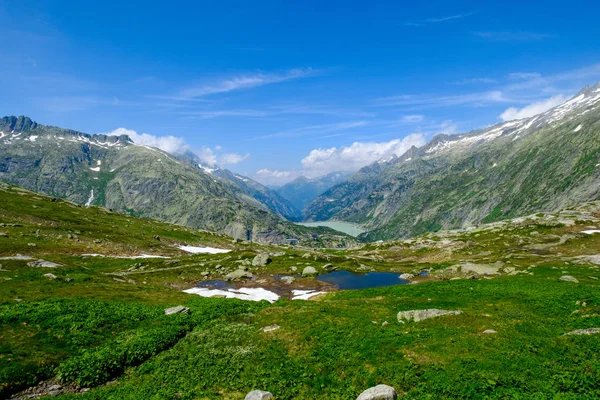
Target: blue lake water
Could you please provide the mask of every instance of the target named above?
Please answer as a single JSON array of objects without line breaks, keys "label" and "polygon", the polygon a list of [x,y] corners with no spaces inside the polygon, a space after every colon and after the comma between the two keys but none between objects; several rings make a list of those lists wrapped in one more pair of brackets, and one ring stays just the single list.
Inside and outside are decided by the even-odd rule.
[{"label": "blue lake water", "polygon": [[399,278],[399,273],[381,272],[355,273],[341,270],[317,276],[317,279],[335,285],[340,289],[344,290],[349,289],[363,289],[367,288],[391,286],[403,284],[408,284],[409,282]]},{"label": "blue lake water", "polygon": [[320,221],[318,222],[310,222],[296,223],[299,225],[310,227],[328,227],[335,230],[345,233],[351,236],[356,237],[362,233],[367,231],[359,225],[354,223],[345,222],[341,221]]}]

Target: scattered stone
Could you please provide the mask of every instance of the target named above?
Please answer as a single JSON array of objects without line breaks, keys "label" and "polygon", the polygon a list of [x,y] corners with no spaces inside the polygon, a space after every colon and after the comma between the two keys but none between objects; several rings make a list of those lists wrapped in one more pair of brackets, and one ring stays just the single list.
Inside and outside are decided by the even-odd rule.
[{"label": "scattered stone", "polygon": [[497,333],[497,331],[492,329],[488,329],[484,331],[483,330],[482,334],[493,334]]},{"label": "scattered stone", "polygon": [[206,277],[208,277],[210,275],[209,271],[203,271],[202,273],[201,271],[201,276]]},{"label": "scattered stone", "polygon": [[189,308],[182,306],[176,306],[174,307],[168,308],[164,310],[165,314],[165,315],[169,315],[181,313],[187,313],[189,312]]},{"label": "scattered stone", "polygon": [[32,247],[36,247],[37,245],[34,243],[28,243],[28,246]]},{"label": "scattered stone", "polygon": [[45,274],[43,276],[50,279],[57,279],[57,276],[53,274],[49,273]]},{"label": "scattered stone", "polygon": [[399,276],[399,279],[408,280],[412,279],[416,276],[413,274],[408,273],[404,273]]},{"label": "scattered stone", "polygon": [[596,334],[600,333],[600,328],[589,328],[585,329],[580,329],[566,333],[565,335],[589,335]]},{"label": "scattered stone", "polygon": [[358,396],[357,400],[397,400],[397,395],[395,389],[390,386],[381,384],[374,387],[368,389],[363,392]]},{"label": "scattered stone", "polygon": [[416,310],[402,311],[398,313],[397,317],[399,322],[403,324],[405,321],[409,321],[419,322],[426,319],[442,316],[449,315],[457,315],[463,313],[459,310],[452,310],[430,309],[426,309],[424,310]]},{"label": "scattered stone", "polygon": [[291,268],[290,266],[290,270],[294,272],[298,271],[297,270],[297,267],[296,266],[292,266]]},{"label": "scattered stone", "polygon": [[73,281],[73,278],[65,278],[65,282],[67,282],[68,283]]},{"label": "scattered stone", "polygon": [[325,265],[322,268],[326,270],[332,269],[333,268],[333,264],[329,263]]},{"label": "scattered stone", "polygon": [[252,262],[252,266],[265,266],[271,262],[272,262],[272,260],[269,256],[269,255],[265,253],[261,253],[254,257],[253,261]]},{"label": "scattered stone", "polygon": [[244,400],[274,400],[274,399],[273,395],[269,392],[260,390],[255,390],[250,392],[245,396]]},{"label": "scattered stone", "polygon": [[564,275],[559,278],[560,281],[570,282],[575,283],[579,283],[579,281],[575,278],[572,276],[568,275]]},{"label": "scattered stone", "polygon": [[263,332],[271,332],[280,329],[280,326],[275,324],[276,325],[272,325],[264,327],[262,329]]},{"label": "scattered stone", "polygon": [[36,260],[38,261],[34,261],[27,263],[28,266],[33,267],[56,268],[62,265],[53,262],[42,260]]},{"label": "scattered stone", "polygon": [[304,276],[313,276],[318,275],[318,274],[317,270],[313,267],[312,266],[308,266],[303,269],[302,274]]},{"label": "scattered stone", "polygon": [[388,321],[384,321],[381,326],[382,326],[382,327],[387,325],[390,323]]},{"label": "scattered stone", "polygon": [[295,278],[291,276],[284,276],[280,278],[280,282],[281,281],[286,284],[293,284],[295,282]]},{"label": "scattered stone", "polygon": [[229,273],[225,276],[226,281],[227,280],[250,279],[254,276],[251,272],[243,270],[244,269],[239,269]]},{"label": "scattered stone", "polygon": [[4,232],[0,232],[0,237],[8,237],[8,234]]}]

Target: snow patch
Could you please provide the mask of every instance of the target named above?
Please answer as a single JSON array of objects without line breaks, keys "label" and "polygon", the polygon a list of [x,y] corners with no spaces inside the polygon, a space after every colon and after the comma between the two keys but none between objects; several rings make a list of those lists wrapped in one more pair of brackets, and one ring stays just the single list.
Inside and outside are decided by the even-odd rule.
[{"label": "snow patch", "polygon": [[178,246],[178,248],[189,253],[197,254],[201,253],[208,254],[212,254],[227,253],[231,251],[232,250],[226,249],[222,249],[210,247],[185,246],[181,245],[182,246]]},{"label": "snow patch", "polygon": [[100,167],[93,167],[89,168],[91,171],[98,172],[100,171]]},{"label": "snow patch", "polygon": [[183,291],[186,293],[199,295],[203,297],[214,297],[216,296],[228,298],[234,298],[251,301],[258,301],[265,300],[272,303],[278,300],[280,296],[275,293],[262,288],[240,288],[236,289],[232,288],[227,290],[200,288],[192,288]]},{"label": "snow patch", "polygon": [[590,234],[600,233],[600,230],[586,230],[582,231],[582,233],[588,234],[592,235]]},{"label": "snow patch", "polygon": [[157,255],[143,254],[136,256],[115,256],[109,255],[109,256],[101,254],[93,253],[89,253],[87,254],[83,254],[80,256],[85,257],[105,257],[123,259],[150,259],[154,258],[159,259],[168,259],[171,257]]},{"label": "snow patch", "polygon": [[582,129],[582,125],[581,124],[579,125],[575,128],[573,132],[578,132]]},{"label": "snow patch", "polygon": [[317,296],[317,295],[327,293],[325,292],[313,290],[292,290],[292,294],[293,294],[292,300],[307,300],[312,297]]},{"label": "snow patch", "polygon": [[39,136],[33,135],[31,136],[26,140],[29,140],[31,142],[35,142],[38,137]]},{"label": "snow patch", "polygon": [[102,162],[101,160],[97,160],[97,165],[100,166],[101,166]]}]

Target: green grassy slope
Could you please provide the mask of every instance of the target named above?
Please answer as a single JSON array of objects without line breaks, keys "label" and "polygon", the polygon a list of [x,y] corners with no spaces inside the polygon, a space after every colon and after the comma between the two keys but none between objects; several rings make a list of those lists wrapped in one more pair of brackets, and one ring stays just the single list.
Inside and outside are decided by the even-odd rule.
[{"label": "green grassy slope", "polygon": [[[393,385],[403,398],[597,398],[600,394],[600,352],[598,336],[562,336],[575,329],[600,327],[600,268],[594,255],[600,254],[600,234],[588,235],[581,231],[600,227],[600,204],[594,203],[555,214],[541,214],[471,230],[431,233],[409,240],[374,243],[351,250],[317,250],[233,242],[228,237],[153,221],[133,218],[93,207],[87,208],[3,185],[0,194],[0,258],[22,255],[63,264],[56,268],[31,267],[28,260],[0,259],[0,398],[50,378],[68,389],[60,398],[113,399],[242,399],[250,389],[270,390],[278,399],[354,399],[363,389],[378,383]],[[344,270],[410,272],[429,270],[431,276],[417,279],[418,284],[353,291],[338,291],[305,302],[282,299],[273,304],[202,298],[180,292],[198,281],[219,278],[260,252],[270,252],[273,262],[263,267],[248,267],[257,279],[248,286],[270,285],[274,274],[293,274],[292,267],[315,266],[322,273],[327,262]],[[461,310],[463,314],[403,324],[395,319],[399,311],[427,308]],[[470,274],[449,267],[459,264],[494,265],[502,264],[501,274],[492,276]],[[230,254],[189,255],[174,247],[181,244],[230,248]],[[127,256],[145,253],[170,257],[161,259],[137,259],[82,256],[86,253]],[[190,307],[190,314],[165,316],[163,308],[178,305]],[[314,278],[298,278],[293,287],[312,288],[319,284]],[[561,275],[574,275],[580,283],[559,281]],[[265,333],[260,328],[275,324],[281,328]],[[496,330],[496,334],[482,334],[486,329]],[[56,280],[43,276],[52,272]]]}]

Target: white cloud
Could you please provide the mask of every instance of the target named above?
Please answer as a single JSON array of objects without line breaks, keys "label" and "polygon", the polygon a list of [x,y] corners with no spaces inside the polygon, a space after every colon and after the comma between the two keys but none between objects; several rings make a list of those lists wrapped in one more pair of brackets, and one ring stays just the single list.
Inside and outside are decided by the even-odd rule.
[{"label": "white cloud", "polygon": [[198,86],[190,87],[181,91],[178,95],[183,98],[195,98],[213,94],[230,92],[232,91],[257,87],[269,84],[273,84],[295,79],[303,78],[317,74],[318,71],[311,68],[296,68],[280,73],[258,73],[247,75],[238,76],[212,83]]},{"label": "white cloud", "polygon": [[458,95],[443,96],[403,95],[380,98],[376,100],[378,106],[417,106],[423,108],[430,108],[467,105],[476,106],[497,103],[508,102],[512,100],[506,98],[502,91],[496,90],[486,92],[462,94]]},{"label": "white cloud", "polygon": [[145,145],[158,148],[169,153],[176,154],[180,154],[190,149],[183,138],[169,135],[167,136],[156,136],[145,133],[139,134],[136,131],[124,128],[118,128],[107,134],[112,136],[127,135],[132,139],[135,144],[141,145]]},{"label": "white cloud", "polygon": [[517,108],[513,107],[509,108],[502,113],[499,117],[504,121],[513,120],[527,118],[544,112],[560,104],[564,103],[567,99],[567,97],[563,95],[557,95],[548,99],[528,105],[522,108]]},{"label": "white cloud", "polygon": [[413,146],[421,146],[425,144],[425,139],[423,135],[419,134],[412,134],[402,139],[396,139],[386,142],[355,142],[349,146],[344,146],[339,148],[333,147],[326,149],[313,149],[301,162],[304,168],[314,173],[323,174],[335,171],[354,171],[359,169],[378,160],[388,158],[394,155],[398,156],[401,155]]},{"label": "white cloud", "polygon": [[542,33],[523,31],[502,31],[498,32],[488,31],[481,31],[479,32],[474,32],[474,36],[475,35],[484,39],[496,41],[512,41],[516,42],[535,41],[539,41],[550,38],[554,35]]},{"label": "white cloud", "polygon": [[536,72],[516,72],[508,74],[508,79],[515,80],[519,80],[536,79],[541,77],[541,74],[540,74]]},{"label": "white cloud", "polygon": [[490,84],[497,83],[497,80],[490,78],[483,77],[479,78],[468,78],[458,81],[452,82],[452,84],[456,85],[460,85],[481,84]]},{"label": "white cloud", "polygon": [[401,118],[401,122],[406,123],[418,123],[423,121],[424,120],[424,116],[422,115],[406,115]]},{"label": "white cloud", "polygon": [[218,157],[219,161],[219,164],[224,165],[232,165],[237,164],[249,158],[250,154],[246,153],[248,154],[243,155],[236,153],[227,153],[223,154]]},{"label": "white cloud", "polygon": [[[127,135],[132,139],[135,144],[140,145],[144,145],[157,148],[172,154],[182,154],[188,151],[192,151],[200,160],[203,165],[211,166],[222,165],[232,165],[237,164],[249,158],[250,154],[227,153],[221,154],[216,154],[209,146],[203,146],[197,149],[192,149],[190,145],[186,143],[184,138],[172,136],[157,136],[145,133],[140,134],[133,130],[122,128],[118,128],[107,134],[112,136]],[[214,147],[216,151],[222,151],[222,146],[218,145]]]}]

